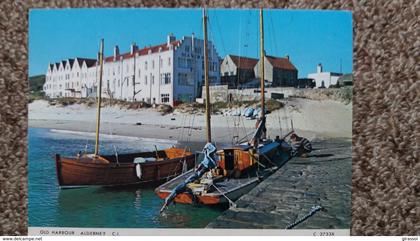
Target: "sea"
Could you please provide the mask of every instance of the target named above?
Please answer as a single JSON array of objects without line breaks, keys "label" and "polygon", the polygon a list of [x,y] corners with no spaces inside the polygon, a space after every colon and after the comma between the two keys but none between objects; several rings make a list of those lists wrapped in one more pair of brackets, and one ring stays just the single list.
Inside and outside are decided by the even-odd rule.
[{"label": "sea", "polygon": [[[204,228],[209,223],[217,218],[227,207],[214,207],[187,205],[180,204],[172,205],[161,215],[159,211],[163,203],[154,192],[154,188],[115,188],[93,187],[70,189],[60,189],[57,181],[54,157],[57,152],[63,155],[74,155],[80,152],[94,153],[94,133],[67,131],[44,128],[29,128],[28,149],[28,219],[30,227],[59,227],[126,228]],[[158,149],[178,144],[170,140],[150,139],[112,135],[101,135],[100,148],[100,154],[111,154],[155,150],[155,144]]]}]

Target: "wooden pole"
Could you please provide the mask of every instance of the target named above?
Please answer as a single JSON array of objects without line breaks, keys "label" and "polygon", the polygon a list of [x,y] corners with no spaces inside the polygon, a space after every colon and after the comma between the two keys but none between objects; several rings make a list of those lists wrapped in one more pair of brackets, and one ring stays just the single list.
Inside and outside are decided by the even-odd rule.
[{"label": "wooden pole", "polygon": [[103,59],[104,45],[104,41],[105,40],[101,39],[100,49],[99,56],[99,62],[100,66],[99,73],[99,82],[97,91],[98,93],[97,98],[98,98],[97,102],[96,131],[96,136],[95,141],[96,139],[95,146],[95,155],[96,157],[99,153],[99,140],[100,124],[101,104],[102,81],[103,69]]},{"label": "wooden pole", "polygon": [[210,117],[211,119],[210,112],[210,98],[209,87],[208,66],[208,59],[207,38],[207,21],[206,10],[207,9],[203,8],[203,21],[204,41],[204,71],[206,96],[205,97],[206,117],[206,130],[207,142],[210,143],[211,141],[211,128]]},{"label": "wooden pole", "polygon": [[[264,36],[263,15],[263,10],[264,9],[260,8],[260,52],[261,50],[260,57],[260,73],[261,81],[260,79],[261,97],[261,113],[260,118],[261,116],[261,121],[263,121],[265,117],[265,68],[264,63],[265,59],[264,42]],[[265,139],[266,135],[265,131],[263,131],[262,138]]]},{"label": "wooden pole", "polygon": [[135,101],[136,91],[135,87],[136,83],[135,77],[136,75],[136,51],[132,51],[134,52],[133,61],[134,65],[133,66],[133,73],[134,71],[132,83],[133,83],[133,101],[132,99],[133,103]]}]

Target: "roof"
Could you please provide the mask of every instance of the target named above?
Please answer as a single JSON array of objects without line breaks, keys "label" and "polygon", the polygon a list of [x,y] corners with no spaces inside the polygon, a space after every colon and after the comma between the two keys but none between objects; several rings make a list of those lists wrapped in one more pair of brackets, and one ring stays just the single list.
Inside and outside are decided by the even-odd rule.
[{"label": "roof", "polygon": [[353,75],[351,74],[345,74],[343,75],[338,78],[338,81],[351,82],[353,81]]},{"label": "roof", "polygon": [[[142,55],[148,55],[150,50],[152,54],[153,53],[159,52],[160,47],[161,49],[161,51],[165,51],[169,50],[169,46],[165,43],[163,44],[157,45],[143,48],[143,49],[136,50],[132,55],[131,52],[124,53],[117,56],[116,60],[118,60],[122,57],[124,59],[128,59],[134,57],[135,54]],[[114,60],[114,56],[104,57],[105,62],[113,62]],[[175,46],[179,46],[181,40],[171,41],[171,45]]]},{"label": "roof", "polygon": [[250,58],[241,56],[229,55],[232,60],[237,67],[237,68],[242,69],[253,69],[258,62],[258,59]]},{"label": "roof", "polygon": [[288,58],[282,58],[271,56],[266,56],[267,60],[271,63],[273,67],[282,69],[291,70],[297,70],[295,66],[290,62]]},{"label": "roof", "polygon": [[86,62],[87,67],[91,67],[91,66],[95,65],[96,61],[96,59],[81,58],[77,57],[76,59],[77,59],[79,66],[82,66],[83,62]]},{"label": "roof", "polygon": [[70,66],[71,69],[73,67],[74,59],[68,59]]},{"label": "roof", "polygon": [[88,68],[96,65],[97,60],[95,59],[85,59],[86,64]]}]

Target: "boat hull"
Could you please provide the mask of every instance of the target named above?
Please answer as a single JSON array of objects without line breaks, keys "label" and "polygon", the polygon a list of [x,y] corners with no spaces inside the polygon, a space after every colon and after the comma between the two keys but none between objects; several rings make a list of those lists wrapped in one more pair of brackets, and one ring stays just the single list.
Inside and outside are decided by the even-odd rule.
[{"label": "boat hull", "polygon": [[[197,195],[193,195],[192,193],[184,192],[177,195],[174,200],[175,203],[188,204],[214,205],[226,204],[231,201],[235,201],[245,194],[250,191],[259,184],[260,180],[259,178],[252,178],[248,181],[240,185],[235,188],[225,192],[221,193],[212,193]],[[164,199],[170,195],[170,190],[162,190],[158,188],[155,191],[158,196],[162,199]],[[187,173],[183,175],[189,176],[191,173]]]},{"label": "boat hull", "polygon": [[[176,203],[189,204],[195,204],[212,205],[228,203],[228,202],[235,201],[258,185],[263,180],[264,180],[290,160],[290,148],[285,141],[268,143],[259,149],[260,161],[264,162],[247,168],[243,177],[235,178],[234,176],[230,178],[225,178],[221,181],[217,182],[213,184],[215,190],[205,193],[193,194],[191,190],[187,188],[187,190],[181,193],[177,194],[173,201]],[[193,170],[190,171],[179,176],[163,184],[155,189],[155,193],[162,199],[167,198],[175,188],[193,174]],[[222,150],[227,151],[235,150],[234,154],[239,153],[238,157],[242,158],[248,154],[248,149],[231,148]],[[243,159],[233,158],[236,166],[242,167],[236,164],[243,164],[251,158],[247,157],[245,161]],[[226,161],[222,163],[226,167]]]},{"label": "boat hull", "polygon": [[[120,163],[112,162],[106,163],[82,160],[77,158],[56,156],[57,179],[60,187],[65,188],[96,186],[113,186],[136,185],[155,185],[169,180],[181,174],[183,170],[193,168],[195,161],[195,156],[190,153],[183,156],[165,160],[137,164],[132,162],[128,163]],[[136,168],[140,171],[140,175]]]}]

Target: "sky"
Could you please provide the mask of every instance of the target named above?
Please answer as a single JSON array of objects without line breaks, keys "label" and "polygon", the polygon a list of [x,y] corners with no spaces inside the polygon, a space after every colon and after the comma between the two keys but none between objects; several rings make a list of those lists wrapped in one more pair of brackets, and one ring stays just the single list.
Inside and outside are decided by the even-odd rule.
[{"label": "sky", "polygon": [[[108,9],[31,9],[29,15],[29,76],[45,74],[49,63],[57,62],[69,58],[81,57],[90,58],[96,58],[99,47],[100,39],[104,37],[105,47],[105,55],[112,55],[114,45],[119,45],[120,53],[129,51],[131,43],[135,42],[140,48],[151,45],[161,44],[166,42],[167,35],[172,33],[177,39],[193,34],[199,38],[203,38],[202,15],[202,10],[197,8],[191,9]],[[291,10],[265,9],[264,14],[264,40],[266,55],[283,57],[289,55],[291,62],[297,67],[299,79],[316,71],[316,64],[322,63],[324,71],[352,73],[352,15],[350,11],[304,10]],[[215,45],[220,57],[223,58],[228,54],[259,58],[259,9],[208,9],[208,37]]]}]

